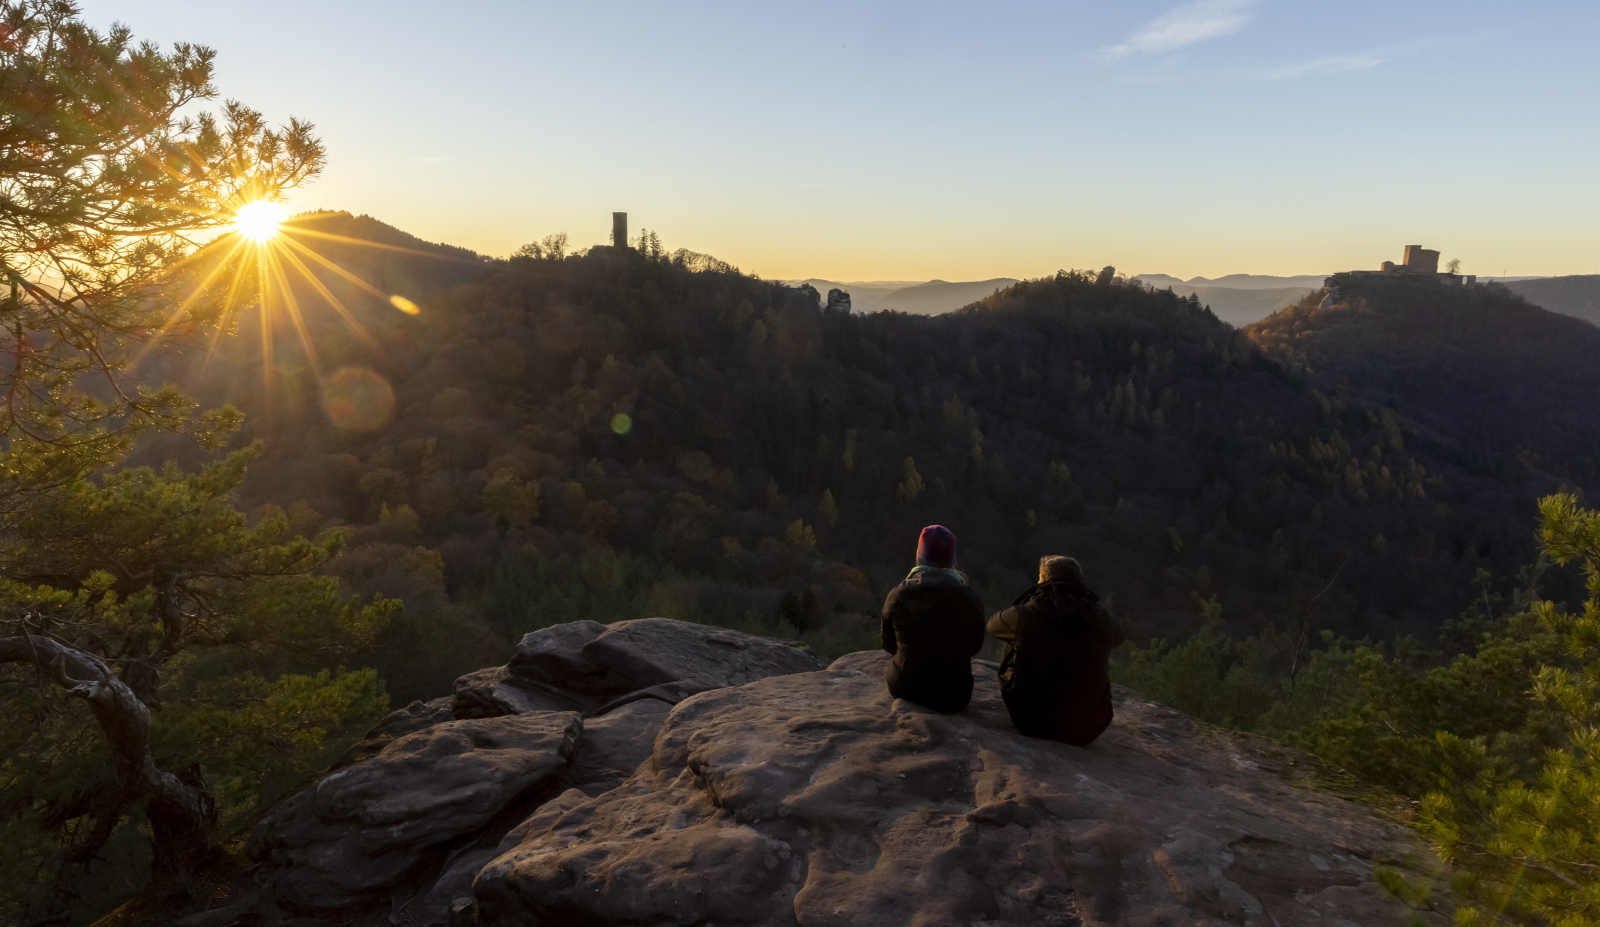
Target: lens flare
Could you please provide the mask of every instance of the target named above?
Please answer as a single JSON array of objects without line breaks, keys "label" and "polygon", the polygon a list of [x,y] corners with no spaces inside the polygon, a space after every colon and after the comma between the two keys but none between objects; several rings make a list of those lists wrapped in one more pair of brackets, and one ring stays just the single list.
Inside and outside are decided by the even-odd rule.
[{"label": "lens flare", "polygon": [[619,413],[612,418],[610,427],[613,432],[619,435],[625,435],[630,432],[633,424],[631,417],[626,414]]},{"label": "lens flare", "polygon": [[389,298],[390,303],[399,310],[409,315],[416,315],[420,313],[420,308],[412,301],[400,295],[391,295]]},{"label": "lens flare", "polygon": [[363,367],[345,367],[333,374],[322,384],[322,405],[330,420],[341,429],[354,432],[369,432],[383,428],[391,421],[395,408],[395,399],[393,391],[386,379],[371,369]]},{"label": "lens flare", "polygon": [[261,200],[245,204],[236,211],[233,230],[242,237],[257,243],[263,243],[273,238],[279,233],[280,227],[286,216],[282,207],[269,201]]}]

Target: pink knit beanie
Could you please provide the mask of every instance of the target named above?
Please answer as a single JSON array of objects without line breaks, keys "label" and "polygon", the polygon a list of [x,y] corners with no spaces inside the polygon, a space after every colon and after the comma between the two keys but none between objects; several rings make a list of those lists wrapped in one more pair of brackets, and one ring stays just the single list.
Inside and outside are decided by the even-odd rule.
[{"label": "pink knit beanie", "polygon": [[956,561],[956,538],[950,530],[940,525],[932,525],[924,528],[920,534],[916,558],[917,564],[931,567],[948,568],[952,567]]}]

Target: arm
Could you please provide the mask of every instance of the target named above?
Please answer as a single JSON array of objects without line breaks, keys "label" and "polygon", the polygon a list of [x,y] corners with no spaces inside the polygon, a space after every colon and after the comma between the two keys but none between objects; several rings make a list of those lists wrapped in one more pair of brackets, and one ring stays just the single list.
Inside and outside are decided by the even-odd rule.
[{"label": "arm", "polygon": [[880,632],[882,649],[892,655],[897,654],[898,644],[891,615],[898,606],[898,595],[899,591],[898,587],[889,593],[883,606],[880,627]]},{"label": "arm", "polygon": [[1125,636],[1119,622],[1104,608],[1096,604],[1094,608],[1094,616],[1101,631],[1105,636],[1107,647],[1115,647],[1124,642]]},{"label": "arm", "polygon": [[1010,643],[1015,639],[1017,618],[1015,607],[1010,607],[989,617],[986,629],[988,633],[1004,643]]}]

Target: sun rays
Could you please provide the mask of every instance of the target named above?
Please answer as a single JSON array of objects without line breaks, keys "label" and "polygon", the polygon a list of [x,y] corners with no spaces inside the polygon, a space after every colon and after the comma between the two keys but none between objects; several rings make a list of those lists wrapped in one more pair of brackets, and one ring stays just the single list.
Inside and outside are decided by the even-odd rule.
[{"label": "sun rays", "polygon": [[266,200],[257,200],[243,205],[236,211],[232,229],[236,234],[257,244],[263,244],[279,234],[282,224],[286,218],[286,213],[280,205]]},{"label": "sun rays", "polygon": [[[276,203],[257,201],[239,206],[225,234],[194,253],[186,262],[190,272],[183,297],[177,300],[141,355],[177,332],[192,330],[197,305],[220,308],[219,323],[211,338],[199,373],[204,376],[232,319],[254,310],[260,339],[263,391],[269,395],[283,387],[294,393],[293,382],[276,383],[297,366],[312,379],[324,410],[339,427],[360,431],[382,426],[369,415],[341,415],[350,402],[351,383],[383,378],[370,368],[385,359],[386,352],[361,318],[346,302],[353,294],[373,297],[372,305],[413,317],[422,311],[407,295],[387,292],[330,258],[318,244],[341,245],[449,262],[465,259],[337,234],[306,226],[327,213],[314,213],[291,217]],[[330,317],[360,342],[357,358],[331,347],[322,323]],[[280,351],[297,347],[290,368],[281,368]],[[328,284],[347,285],[343,300]],[[358,393],[388,390],[386,381],[381,387],[365,386]],[[292,331],[293,340],[280,346],[278,337]],[[372,307],[362,305],[362,313],[371,321]]]}]

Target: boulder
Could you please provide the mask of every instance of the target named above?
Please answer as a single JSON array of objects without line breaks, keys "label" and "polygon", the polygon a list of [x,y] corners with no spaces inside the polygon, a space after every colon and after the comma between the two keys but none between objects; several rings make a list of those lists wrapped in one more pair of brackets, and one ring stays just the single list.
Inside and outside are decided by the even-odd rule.
[{"label": "boulder", "polygon": [[[651,756],[655,738],[672,705],[655,699],[638,699],[602,717],[587,719],[578,745],[569,764],[552,788],[557,796],[534,811],[529,820],[611,790],[632,775]],[[498,841],[501,846],[474,844],[465,848],[445,863],[438,878],[420,906],[428,923],[449,922],[453,912],[472,902],[471,887],[478,870],[498,855],[522,842],[522,836],[531,825],[524,820]],[[508,809],[502,823],[518,809]]]},{"label": "boulder", "polygon": [[671,683],[682,683],[702,690],[742,685],[769,677],[817,671],[825,667],[827,662],[794,643],[678,620],[658,617],[620,621],[606,627],[603,633],[582,646],[582,656],[604,673],[598,692],[614,696]]},{"label": "boulder", "polygon": [[486,718],[537,711],[573,711],[586,712],[594,707],[594,700],[518,678],[506,666],[482,669],[465,675],[455,681],[450,701],[455,719]]},{"label": "boulder", "polygon": [[1081,925],[1232,924],[1271,926],[1400,923],[1408,912],[1377,885],[1373,868],[1388,865],[1410,878],[1438,873],[1440,864],[1408,829],[1364,807],[1308,784],[1309,759],[1260,739],[1226,733],[1117,689],[1117,721],[1088,749],[1023,737],[1010,723],[992,673],[979,670],[973,703],[960,714],[942,715],[888,696],[881,681],[887,655],[859,652],[842,658],[825,671],[781,676],[688,697],[671,710],[654,742],[652,758],[619,786],[596,796],[572,789],[548,802],[501,841],[502,854],[483,868],[473,884],[479,923],[498,925],[718,924],[723,925]]},{"label": "boulder", "polygon": [[769,676],[816,671],[827,664],[802,645],[674,619],[649,618],[620,621],[608,626],[592,621],[571,622],[532,632],[519,643],[516,655],[503,667],[481,670],[459,678],[455,685],[455,709],[458,717],[490,717],[527,711],[567,709],[600,715],[644,697],[672,703],[708,689],[740,685]]},{"label": "boulder", "polygon": [[523,681],[550,686],[564,691],[587,695],[599,694],[604,670],[589,662],[583,652],[584,646],[605,632],[606,626],[591,620],[583,620],[553,626],[529,633],[519,642],[516,653],[505,667],[508,672]]},{"label": "boulder", "polygon": [[850,313],[852,306],[850,294],[839,288],[833,288],[828,291],[826,311],[833,312]]},{"label": "boulder", "polygon": [[633,701],[605,715],[586,719],[582,738],[570,764],[560,779],[559,786],[579,789],[590,795],[596,795],[615,787],[630,777],[640,765],[651,758],[656,737],[672,705],[652,698]]},{"label": "boulder", "polygon": [[446,861],[439,876],[420,903],[420,912],[425,924],[448,924],[456,911],[470,907],[472,902],[471,891],[473,880],[484,865],[498,855],[497,849],[470,847]]},{"label": "boulder", "polygon": [[246,845],[246,856],[261,865],[257,878],[263,900],[285,910],[304,913],[327,912],[359,904],[396,885],[432,848],[479,830],[510,803],[542,785],[552,783],[565,769],[584,726],[576,712],[536,712],[492,719],[442,722],[394,740],[369,759],[334,772],[273,808],[251,833]]},{"label": "boulder", "polygon": [[328,773],[375,756],[396,738],[454,719],[453,698],[446,696],[424,702],[418,700],[392,712],[383,718],[329,767]]}]

